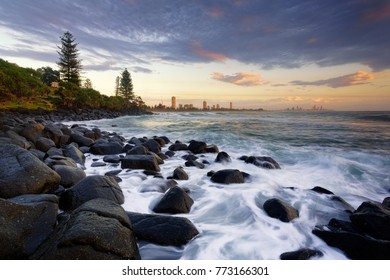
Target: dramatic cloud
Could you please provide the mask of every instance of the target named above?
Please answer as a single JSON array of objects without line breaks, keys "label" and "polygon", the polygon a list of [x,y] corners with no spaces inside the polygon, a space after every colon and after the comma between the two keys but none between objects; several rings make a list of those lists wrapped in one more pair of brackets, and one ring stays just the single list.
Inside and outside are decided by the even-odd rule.
[{"label": "dramatic cloud", "polygon": [[241,86],[255,86],[265,84],[266,82],[262,80],[260,74],[255,74],[243,72],[240,72],[233,75],[225,75],[221,73],[217,72],[213,72],[212,77],[213,79],[225,82],[230,83]]},{"label": "dramatic cloud", "polygon": [[[0,8],[0,56],[6,56],[5,50],[12,50],[34,60],[38,55],[26,51],[41,46],[54,46],[59,43],[59,36],[68,30],[74,35],[79,44],[79,49],[91,52],[97,46],[109,62],[112,58],[122,65],[139,65],[164,61],[185,63],[233,60],[257,65],[263,69],[282,68],[295,68],[310,64],[328,66],[358,63],[370,66],[374,70],[390,69],[390,37],[388,33],[390,29],[390,5],[388,0],[290,0],[257,1],[253,0],[219,1],[200,0],[196,1],[168,0],[117,1],[103,0],[98,1],[88,0],[2,0]],[[41,49],[42,56],[48,51]]]},{"label": "dramatic cloud", "polygon": [[149,74],[153,72],[153,71],[147,68],[136,66],[134,67],[132,67],[132,71],[138,73],[144,73]]},{"label": "dramatic cloud", "polygon": [[320,80],[311,82],[301,81],[292,81],[291,83],[292,85],[309,86],[328,86],[334,88],[345,87],[349,86],[367,84],[367,83],[375,78],[373,74],[362,71],[358,71],[360,72],[339,77],[324,80]]}]

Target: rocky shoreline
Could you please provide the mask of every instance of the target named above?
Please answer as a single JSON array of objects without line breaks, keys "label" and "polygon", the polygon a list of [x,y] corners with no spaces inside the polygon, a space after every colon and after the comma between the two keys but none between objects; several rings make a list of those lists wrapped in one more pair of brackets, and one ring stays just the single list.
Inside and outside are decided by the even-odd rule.
[{"label": "rocky shoreline", "polygon": [[[188,180],[187,167],[203,169],[205,165],[212,164],[199,157],[206,153],[215,154],[215,162],[223,162],[227,168],[206,173],[215,184],[240,184],[250,180],[251,174],[235,169],[229,169],[230,156],[216,146],[193,140],[187,143],[172,141],[166,136],[160,136],[125,139],[120,135],[95,128],[91,129],[78,125],[68,126],[60,122],[119,117],[118,113],[101,111],[61,112],[26,112],[20,110],[1,113],[0,118],[0,215],[1,226],[0,231],[1,259],[140,259],[137,241],[141,241],[167,246],[183,246],[201,234],[195,225],[186,218],[173,215],[189,213],[196,202],[191,197],[191,190],[178,187],[177,180]],[[313,229],[313,233],[329,245],[340,249],[350,259],[390,259],[390,196],[382,202],[366,201],[356,210],[341,198],[323,187],[315,187],[309,191],[333,203],[341,204],[340,209],[350,217],[348,221],[333,219],[326,225],[320,225]],[[139,169],[147,176],[162,178],[165,183],[153,189],[164,194],[153,208],[154,214],[127,212],[121,206],[124,202],[124,196],[119,184],[121,171]],[[288,224],[299,217],[299,211],[287,202],[276,197],[264,201],[259,207],[269,216]],[[103,163],[118,166],[118,170],[111,171],[103,176],[99,175],[85,176],[85,154],[103,155]],[[160,166],[178,151],[184,151],[188,154],[183,157],[183,165],[172,170],[171,176],[164,179],[160,172]],[[265,156],[242,156],[240,160],[264,169],[282,169],[281,165],[272,158]],[[322,257],[322,252],[313,248],[302,248],[296,251],[281,254],[280,259],[306,259]],[[168,147],[166,153],[161,152],[163,146]]]}]

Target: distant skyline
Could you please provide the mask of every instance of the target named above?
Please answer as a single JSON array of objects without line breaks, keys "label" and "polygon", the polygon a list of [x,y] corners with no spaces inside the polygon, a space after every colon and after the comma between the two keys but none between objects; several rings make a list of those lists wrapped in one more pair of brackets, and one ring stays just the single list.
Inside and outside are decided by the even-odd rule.
[{"label": "distant skyline", "polygon": [[201,108],[204,99],[209,104],[218,104],[228,107],[232,101],[235,108],[263,109],[282,109],[295,106],[311,109],[314,105],[336,110],[390,110],[390,0],[310,0],[300,1],[268,0],[195,1],[185,0],[95,0],[2,0],[0,7],[0,57],[23,67],[38,68],[44,66],[57,68],[59,37],[69,30],[76,39],[84,68],[82,77],[91,79],[94,88],[107,95],[114,95],[115,79],[126,67],[131,73],[136,95],[140,95],[147,104],[152,106],[162,101],[170,105],[172,96],[176,96],[178,103],[191,103]]}]

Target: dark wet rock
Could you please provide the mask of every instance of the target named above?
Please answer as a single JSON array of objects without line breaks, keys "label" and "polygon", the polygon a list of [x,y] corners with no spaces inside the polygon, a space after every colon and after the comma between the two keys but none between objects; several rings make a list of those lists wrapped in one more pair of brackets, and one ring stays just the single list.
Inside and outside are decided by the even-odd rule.
[{"label": "dark wet rock", "polygon": [[157,192],[164,193],[169,189],[177,186],[178,185],[176,181],[171,179],[172,180],[165,180],[162,178],[156,177],[150,181],[151,182],[146,185],[144,185],[138,190],[143,193],[148,192]]},{"label": "dark wet rock", "polygon": [[86,177],[85,173],[82,169],[74,167],[61,165],[57,165],[52,168],[61,176],[60,184],[66,188],[69,188],[76,184]]},{"label": "dark wet rock", "polygon": [[91,145],[90,151],[92,154],[101,155],[105,155],[118,154],[122,153],[122,146],[120,143],[116,142],[98,142],[100,143],[95,143],[92,147]]},{"label": "dark wet rock", "polygon": [[86,158],[83,152],[79,150],[80,149],[71,144],[68,145],[63,148],[64,157],[65,156],[72,159],[77,163],[84,166]]},{"label": "dark wet rock", "polygon": [[188,146],[186,144],[182,143],[175,143],[171,145],[170,145],[168,149],[171,151],[179,151],[188,150]]},{"label": "dark wet rock", "polygon": [[62,149],[56,148],[57,147],[53,147],[49,149],[46,153],[47,156],[62,156],[64,155]]},{"label": "dark wet rock", "polygon": [[207,175],[208,177],[212,177],[216,172],[212,170],[208,172]]},{"label": "dark wet rock", "polygon": [[106,163],[102,162],[93,162],[91,165],[91,167],[103,167],[107,165]]},{"label": "dark wet rock", "polygon": [[183,168],[179,167],[178,167],[174,170],[172,178],[178,180],[188,180],[189,178],[188,174],[185,172]]},{"label": "dark wet rock", "polygon": [[133,137],[128,141],[128,143],[133,144],[136,146],[141,146],[142,144],[141,140],[137,139],[139,138]]},{"label": "dark wet rock", "polygon": [[96,140],[96,134],[93,132],[95,131],[89,130],[85,132],[84,135],[84,136],[93,140]]},{"label": "dark wet rock", "polygon": [[382,203],[382,206],[388,209],[389,211],[390,209],[390,197],[388,197],[384,199]]},{"label": "dark wet rock", "polygon": [[[50,123],[43,128],[42,135],[47,138],[51,139],[55,144],[55,145],[59,147],[60,146],[63,144],[67,144],[65,143],[64,142],[64,134],[60,127],[60,125],[57,126],[56,124]],[[69,138],[70,137],[66,138],[69,139]]]},{"label": "dark wet rock", "polygon": [[19,134],[24,137],[28,140],[34,143],[37,138],[42,136],[42,132],[44,128],[45,127],[41,124],[37,123],[31,123],[24,127],[23,129]]},{"label": "dark wet rock", "polygon": [[169,156],[167,157],[172,157],[176,154],[172,151],[169,151],[165,152],[165,155]]},{"label": "dark wet rock", "polygon": [[312,233],[314,234],[323,240],[330,246],[338,248],[344,252],[348,258],[352,259],[369,260],[386,260],[390,259],[390,241],[374,239],[356,231],[352,223],[332,219],[327,226],[316,226]]},{"label": "dark wet rock", "polygon": [[75,142],[76,143],[80,146],[85,146],[89,147],[93,145],[96,142],[92,139],[84,136],[85,135],[80,135],[76,133],[75,133],[71,135],[71,141]]},{"label": "dark wet rock", "polygon": [[91,130],[94,132],[95,136],[95,140],[100,138],[102,137],[102,133],[100,129],[96,127]]},{"label": "dark wet rock", "polygon": [[342,207],[345,212],[352,214],[355,210],[350,204],[340,197],[335,195],[333,195],[332,197],[331,195],[331,200],[337,204]]},{"label": "dark wet rock", "polygon": [[161,136],[157,137],[163,139],[166,144],[170,143],[171,142],[169,138],[165,136]]},{"label": "dark wet rock", "polygon": [[189,213],[194,202],[188,195],[184,190],[179,187],[173,187],[168,190],[157,204],[153,209],[154,212],[159,213],[168,213],[172,214],[185,213]]},{"label": "dark wet rock", "polygon": [[216,183],[227,184],[244,183],[245,181],[244,177],[241,171],[240,171],[236,169],[225,169],[223,170],[217,171],[213,176],[212,174],[211,180]]},{"label": "dark wet rock", "polygon": [[271,217],[274,218],[278,219],[283,222],[289,222],[294,219],[299,217],[299,212],[288,203],[279,199],[275,198],[266,201],[265,202],[263,206],[264,211]]},{"label": "dark wet rock", "polygon": [[357,209],[350,217],[353,225],[361,231],[375,238],[381,239],[385,240],[390,241],[390,210],[385,207],[381,204],[376,202],[366,201],[361,204]]},{"label": "dark wet rock", "polygon": [[273,158],[265,156],[250,156],[246,158],[245,162],[249,164],[252,164],[258,167],[269,169],[281,169],[280,166]]},{"label": "dark wet rock", "polygon": [[9,144],[14,144],[19,146],[24,149],[29,150],[32,146],[31,144],[25,137],[21,136],[14,131],[10,130],[9,130],[6,132],[6,136],[11,139],[11,143],[10,141]]},{"label": "dark wet rock", "polygon": [[55,147],[55,143],[50,139],[43,137],[38,137],[35,141],[35,147],[39,150],[46,153],[50,148]]},{"label": "dark wet rock", "polygon": [[127,152],[126,154],[131,155],[147,155],[149,151],[148,150],[146,147],[141,145],[142,146],[136,146],[128,151]]},{"label": "dark wet rock", "polygon": [[321,194],[329,194],[334,195],[334,193],[322,187],[318,186],[315,187],[310,190]]},{"label": "dark wet rock", "polygon": [[164,160],[157,155],[156,153],[150,152],[148,154],[153,156],[156,160],[158,164],[164,164]]},{"label": "dark wet rock", "polygon": [[157,153],[161,152],[161,147],[159,143],[155,140],[154,139],[150,139],[148,140],[144,143],[143,144],[148,150],[152,152],[157,154]]},{"label": "dark wet rock", "polygon": [[161,147],[163,147],[167,144],[164,139],[163,139],[159,137],[153,137],[153,140],[157,142],[160,146]]},{"label": "dark wet rock", "polygon": [[244,156],[246,155],[242,156],[238,159],[240,160],[245,161],[248,159],[248,156]]},{"label": "dark wet rock", "polygon": [[215,162],[222,163],[230,163],[231,161],[231,159],[229,155],[225,152],[219,152],[215,160]]},{"label": "dark wet rock", "polygon": [[306,248],[290,252],[286,252],[280,255],[280,259],[283,260],[308,260],[314,257],[318,258],[319,257],[323,256],[323,254],[322,252],[318,250],[314,250]]},{"label": "dark wet rock", "polygon": [[30,153],[39,159],[39,160],[44,161],[47,155],[47,154],[39,150],[35,149],[33,149],[33,148],[29,150]]},{"label": "dark wet rock", "polygon": [[123,171],[120,169],[116,170],[113,170],[109,171],[104,174],[106,176],[115,176],[121,173]]},{"label": "dark wet rock", "polygon": [[125,145],[122,150],[123,153],[126,153],[130,150],[135,147],[134,145],[130,144],[125,144]]},{"label": "dark wet rock", "polygon": [[0,255],[0,259],[27,259],[42,243],[50,235],[53,230],[57,220],[58,204],[58,198],[54,195],[24,195],[8,200],[0,199],[0,219],[1,223],[0,232],[0,242],[1,246]]},{"label": "dark wet rock", "polygon": [[118,184],[113,177],[107,176],[93,175],[85,178],[68,190],[61,196],[60,201],[60,208],[66,210],[71,210],[75,209],[87,201],[92,200],[98,198],[102,198],[107,199],[113,201],[119,205],[124,203],[124,197],[121,189]]},{"label": "dark wet rock", "polygon": [[199,233],[195,226],[187,218],[158,215],[141,214],[139,213],[127,212],[129,218],[132,223],[136,237],[141,240],[165,246],[181,246],[185,245],[198,235]]},{"label": "dark wet rock", "polygon": [[27,194],[52,193],[56,189],[60,181],[60,176],[54,171],[47,166],[36,157],[27,151],[18,146],[6,144],[0,146],[0,197],[5,198],[9,198],[20,195]]},{"label": "dark wet rock", "polygon": [[198,157],[192,154],[190,154],[182,156],[183,159],[187,161],[191,161],[189,160],[195,161],[199,158]]},{"label": "dark wet rock", "polygon": [[83,147],[79,147],[79,150],[83,153],[85,154],[90,152],[90,148],[85,146],[81,146]]},{"label": "dark wet rock", "polygon": [[121,158],[119,156],[115,155],[107,155],[103,157],[103,161],[109,163],[119,163],[121,162]]},{"label": "dark wet rock", "polygon": [[168,159],[169,157],[163,153],[161,152],[156,154],[162,161],[163,159],[163,161]]},{"label": "dark wet rock", "polygon": [[159,166],[156,158],[152,155],[126,155],[126,156],[123,160],[122,158],[121,166],[122,170],[127,168],[132,169],[142,169],[156,171],[160,172],[160,168]]},{"label": "dark wet rock", "polygon": [[72,159],[68,157],[60,156],[51,156],[45,159],[45,164],[52,168],[56,165],[63,165],[68,166],[77,167],[77,166],[76,162]]},{"label": "dark wet rock", "polygon": [[104,199],[95,199],[87,202],[69,214],[64,215],[55,230],[30,259],[57,260],[74,260],[78,259],[93,260],[113,260],[140,259],[139,252],[132,224],[123,208],[111,201]]},{"label": "dark wet rock", "polygon": [[143,173],[148,176],[158,176],[158,177],[162,176],[160,172],[148,170],[144,170]]},{"label": "dark wet rock", "polygon": [[191,141],[188,147],[188,148],[191,152],[195,154],[199,154],[206,153],[207,144],[205,142],[197,141],[193,141],[195,140]]},{"label": "dark wet rock", "polygon": [[206,152],[209,153],[219,153],[219,148],[217,146],[213,145],[208,145],[206,148]]},{"label": "dark wet rock", "polygon": [[205,167],[203,163],[197,161],[191,160],[189,160],[185,162],[185,166],[190,167],[196,167],[200,169],[204,169]]}]

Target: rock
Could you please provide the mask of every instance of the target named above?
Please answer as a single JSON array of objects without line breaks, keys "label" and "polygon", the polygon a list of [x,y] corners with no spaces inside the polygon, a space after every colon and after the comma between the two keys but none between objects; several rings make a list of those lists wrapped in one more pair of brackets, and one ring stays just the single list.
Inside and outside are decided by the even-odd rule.
[{"label": "rock", "polygon": [[183,159],[187,161],[195,161],[199,158],[198,157],[192,154],[190,154],[182,156]]},{"label": "rock", "polygon": [[160,167],[159,166],[156,158],[152,155],[126,155],[126,156],[123,160],[122,158],[121,166],[122,170],[127,168],[132,169],[142,169],[154,171],[160,171]]},{"label": "rock", "polygon": [[167,160],[169,157],[163,153],[161,152],[157,154],[156,154],[162,161]]},{"label": "rock", "polygon": [[141,193],[150,192],[157,192],[164,193],[170,188],[176,187],[177,186],[177,182],[174,180],[165,180],[161,177],[159,177],[155,176],[153,179],[146,184],[140,186],[139,190]]},{"label": "rock", "polygon": [[216,172],[212,170],[208,172],[207,175],[208,177],[212,177]]},{"label": "rock", "polygon": [[58,201],[55,195],[27,195],[16,197],[12,200],[0,199],[0,219],[1,223],[0,232],[1,247],[0,254],[0,259],[7,259],[11,260],[20,259],[27,259],[30,255],[34,253],[41,244],[50,234],[54,228],[57,220]]},{"label": "rock", "polygon": [[91,165],[91,167],[102,167],[108,165],[106,163],[102,162],[93,162]]},{"label": "rock", "polygon": [[382,206],[388,209],[389,211],[390,209],[390,197],[388,197],[384,199],[382,203]]},{"label": "rock", "polygon": [[88,132],[87,130],[84,134],[84,136],[93,140],[96,140],[96,136],[94,131],[90,130]]},{"label": "rock", "polygon": [[211,180],[216,183],[227,184],[242,183],[246,182],[245,181],[243,174],[239,170],[235,169],[225,169],[223,170],[217,171],[213,176],[212,174]]},{"label": "rock", "polygon": [[68,157],[72,159],[77,163],[83,166],[84,166],[86,158],[83,152],[81,152],[78,148],[71,144],[63,148],[63,150],[64,156]]},{"label": "rock", "polygon": [[185,166],[190,167],[196,167],[200,169],[204,169],[205,167],[206,166],[202,163],[196,161],[190,160],[185,162]]},{"label": "rock", "polygon": [[63,217],[53,233],[50,237],[30,259],[57,260],[75,260],[79,259],[94,260],[111,260],[140,259],[139,252],[132,225],[122,207],[111,201],[103,199],[95,199],[85,203],[70,214]]},{"label": "rock", "polygon": [[91,200],[98,198],[102,198],[107,199],[113,201],[119,205],[124,203],[124,197],[121,189],[118,184],[113,177],[109,176],[94,175],[86,177],[79,182],[71,188],[67,190],[63,194],[60,199],[60,208],[66,210],[71,210],[75,209],[84,203]]},{"label": "rock", "polygon": [[105,155],[118,154],[122,153],[122,146],[120,143],[116,142],[98,142],[100,143],[95,143],[92,147],[91,145],[90,151],[92,154],[101,155]]},{"label": "rock", "polygon": [[106,176],[115,176],[122,172],[122,170],[120,169],[116,170],[113,170],[109,171],[104,174]]},{"label": "rock", "polygon": [[48,156],[45,153],[39,150],[35,149],[31,149],[29,150],[31,154],[32,154],[36,157],[41,161],[44,161],[46,156]]},{"label": "rock", "polygon": [[244,161],[247,163],[254,164],[255,166],[264,168],[269,169],[281,169],[280,166],[273,158],[265,156],[250,156]]},{"label": "rock", "polygon": [[12,140],[10,144],[14,144],[19,146],[24,149],[28,150],[31,148],[31,144],[25,137],[21,136],[15,132],[11,130],[8,130],[6,133],[7,136]]},{"label": "rock", "polygon": [[196,228],[187,218],[158,215],[141,214],[139,213],[127,212],[129,218],[132,223],[136,237],[141,240],[165,246],[182,246],[186,244],[199,234],[198,230]]},{"label": "rock", "polygon": [[188,146],[186,144],[182,143],[175,143],[171,145],[170,145],[168,149],[171,151],[179,151],[188,150]]},{"label": "rock", "polygon": [[42,135],[47,138],[51,139],[55,144],[56,146],[60,147],[63,143],[65,138],[63,138],[64,134],[59,126],[56,125],[52,123],[50,123],[45,126],[42,132]]},{"label": "rock", "polygon": [[130,155],[147,155],[148,153],[148,149],[144,146],[140,145],[142,146],[137,146],[133,148],[126,152],[128,153],[125,154]]},{"label": "rock", "polygon": [[90,148],[85,146],[81,146],[83,147],[79,147],[79,149],[83,154],[90,153]]},{"label": "rock", "polygon": [[219,148],[217,146],[213,145],[208,145],[206,148],[206,152],[209,153],[219,153]]},{"label": "rock", "polygon": [[188,147],[188,148],[192,153],[197,154],[206,153],[207,144],[205,142],[195,141],[191,141]]},{"label": "rock", "polygon": [[225,152],[219,152],[215,160],[215,162],[222,163],[230,163],[231,161],[231,159],[229,155]]},{"label": "rock", "polygon": [[47,158],[44,161],[46,165],[52,168],[57,165],[62,165],[74,167],[78,167],[77,166],[76,162],[72,159],[68,157],[60,156],[51,156]]},{"label": "rock", "polygon": [[60,175],[61,179],[60,184],[66,188],[69,188],[76,184],[86,177],[86,174],[82,169],[74,167],[61,165],[57,165],[52,168]]},{"label": "rock", "polygon": [[326,189],[319,186],[317,186],[313,188],[310,190],[321,194],[329,194],[334,195],[334,193]]},{"label": "rock", "polygon": [[39,150],[46,153],[50,148],[55,147],[55,143],[50,139],[43,137],[38,137],[35,141],[35,147]]},{"label": "rock", "polygon": [[137,138],[136,137],[132,137],[128,142],[130,144],[134,144],[136,146],[142,146],[142,142]]},{"label": "rock", "polygon": [[157,204],[153,209],[154,212],[159,213],[168,213],[172,214],[185,213],[189,213],[192,206],[194,202],[188,195],[184,190],[179,187],[173,187],[168,190]]},{"label": "rock", "polygon": [[28,140],[32,142],[35,142],[35,139],[42,136],[42,132],[44,128],[45,127],[41,124],[37,123],[31,123],[27,125],[19,134],[24,137]]},{"label": "rock", "polygon": [[0,146],[0,198],[9,198],[20,195],[27,194],[51,193],[56,189],[60,181],[60,176],[29,152],[15,145],[6,144]]},{"label": "rock", "polygon": [[71,141],[75,142],[76,143],[80,146],[85,146],[89,147],[93,145],[96,142],[90,138],[83,136],[85,135],[80,135],[76,133],[75,133],[71,135]]},{"label": "rock", "polygon": [[157,142],[160,146],[160,147],[164,147],[166,144],[166,142],[164,141],[165,140],[159,137],[153,137],[153,140]]},{"label": "rock", "polygon": [[178,167],[174,170],[172,178],[178,180],[188,180],[189,178],[188,174],[182,169],[184,168]]},{"label": "rock", "polygon": [[115,155],[107,155],[103,157],[103,161],[105,162],[112,163],[120,163],[121,159],[119,156]]},{"label": "rock", "polygon": [[161,152],[161,147],[159,143],[153,139],[150,139],[148,140],[144,143],[143,144],[148,150],[157,154],[157,153]]},{"label": "rock", "polygon": [[63,152],[62,149],[57,148],[53,147],[51,148],[46,152],[47,156],[63,156]]},{"label": "rock", "polygon": [[350,217],[352,223],[356,228],[365,233],[375,238],[390,241],[390,210],[384,207],[381,203],[366,201],[361,204],[357,209]]},{"label": "rock", "polygon": [[352,259],[369,260],[390,260],[390,241],[375,239],[366,236],[355,231],[353,226],[351,223],[332,219],[327,226],[316,226],[312,233],[314,234],[323,240],[330,246],[338,248],[344,252],[348,258]]},{"label": "rock", "polygon": [[165,155],[169,156],[167,157],[172,157],[176,154],[172,151],[169,151],[165,152]]},{"label": "rock", "polygon": [[305,248],[299,250],[290,252],[286,252],[280,255],[280,259],[283,260],[308,260],[314,257],[319,257],[323,256],[323,253],[321,251]]},{"label": "rock", "polygon": [[274,198],[266,201],[265,202],[263,206],[264,211],[271,217],[274,218],[281,220],[283,222],[289,222],[294,219],[299,217],[299,215],[298,211],[289,204],[286,202],[279,199]]},{"label": "rock", "polygon": [[157,137],[160,138],[164,140],[165,144],[167,144],[171,142],[169,138],[165,136],[161,136]]}]

